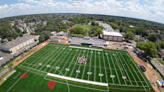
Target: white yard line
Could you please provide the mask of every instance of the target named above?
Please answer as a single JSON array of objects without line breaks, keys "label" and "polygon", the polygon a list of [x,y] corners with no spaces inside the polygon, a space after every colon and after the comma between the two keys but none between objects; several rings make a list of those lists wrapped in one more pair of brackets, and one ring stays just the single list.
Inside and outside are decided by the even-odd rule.
[{"label": "white yard line", "polygon": [[[7,91],[5,92],[9,92],[11,89],[21,78],[19,78]],[[28,71],[30,70],[26,71],[27,74]],[[21,75],[24,76],[24,75],[25,74]]]},{"label": "white yard line", "polygon": [[[109,51],[109,56],[111,57],[114,68],[116,69],[116,67],[113,60],[112,56]],[[120,81],[117,71],[115,69],[116,75],[117,75],[119,84],[121,84]]]},{"label": "white yard line", "polygon": [[[99,69],[101,75],[101,65],[100,54],[99,55],[97,51],[98,56],[99,60],[98,59],[99,65]],[[102,82],[102,76],[100,76],[100,82]]]},{"label": "white yard line", "polygon": [[[80,86],[71,84],[68,85],[70,86],[79,87],[80,88],[93,90],[100,91],[102,92],[103,91],[107,92],[109,90],[105,90],[93,88]],[[59,82],[61,81],[56,81],[57,82],[62,84],[66,84],[67,83]],[[45,78],[43,79],[48,80],[54,81],[54,80],[49,79]]]},{"label": "white yard line", "polygon": [[[94,53],[91,53],[91,61],[89,67],[89,72],[90,72],[92,61],[92,54]],[[91,75],[88,74],[88,80],[89,80]],[[90,52],[91,52],[91,51],[90,50]],[[93,52],[93,51],[92,50],[92,52]]]},{"label": "white yard line", "polygon": [[[96,67],[94,67],[94,81],[96,81]],[[94,66],[96,66],[96,50],[95,52],[95,61],[94,59],[95,63],[94,61]]]},{"label": "white yard line", "polygon": [[[58,54],[58,50],[57,52],[57,56],[50,62],[54,62],[56,58],[62,53],[64,53],[60,50],[63,49],[64,48],[60,47],[58,48],[60,52]],[[52,67],[51,65],[51,69],[47,72],[50,72],[56,64],[58,62],[55,62],[55,63]],[[55,68],[55,70],[56,70],[56,69]],[[61,49],[60,49],[60,48],[61,48]]]},{"label": "white yard line", "polygon": [[[71,61],[70,63],[69,61],[69,65],[68,68],[70,69],[71,64],[72,66],[72,62],[74,58],[74,56]],[[73,49],[77,52],[75,52],[75,56],[78,51],[75,50],[80,50],[78,49]],[[66,71],[64,75],[68,74],[67,73],[67,71]],[[74,67],[77,65],[73,63]],[[72,70],[71,74],[73,72]],[[73,51],[72,52],[73,54]],[[68,60],[69,60],[69,59],[68,58]],[[73,69],[74,71],[74,68]]]},{"label": "white yard line", "polygon": [[[67,63],[70,59],[72,56],[70,54],[69,57],[65,63],[64,66],[63,65],[61,71],[63,71],[63,68],[64,70]],[[72,62],[71,60],[69,63],[69,65],[68,67],[67,65],[68,69],[70,69],[70,66]],[[77,53],[76,49],[75,49],[71,50],[71,53],[74,53],[74,51],[72,51],[75,50]],[[64,75],[65,75],[67,71],[66,71]],[[75,54],[75,55],[76,55],[77,54]],[[73,58],[72,57],[72,59],[73,59]]]},{"label": "white yard line", "polygon": [[[45,57],[43,56],[46,56],[47,54],[47,52],[51,51],[53,47],[52,45],[52,47],[47,50],[48,51],[43,52],[43,54],[42,54],[38,57],[35,59],[33,60],[38,62]],[[38,64],[37,68],[39,66]],[[29,63],[32,64],[33,64],[33,63]],[[29,64],[28,67],[30,66]],[[34,67],[33,65],[32,68]],[[37,53],[37,52],[36,51],[36,53]],[[35,63],[36,63],[36,62],[35,61]],[[36,64],[34,64],[34,65],[35,65]]]},{"label": "white yard line", "polygon": [[14,77],[12,78],[14,79],[20,75],[22,73],[20,72]]},{"label": "white yard line", "polygon": [[[115,59],[119,68],[121,68],[121,65],[117,62],[119,62],[116,57],[115,55],[114,57]],[[122,70],[118,70],[121,71],[121,75],[123,76],[127,76],[125,75],[123,75]],[[125,85],[127,85],[126,80],[125,82],[125,78],[124,80],[123,78]],[[115,52],[114,54],[116,55]]]},{"label": "white yard line", "polygon": [[[36,53],[39,54],[42,50],[41,49],[36,52],[34,54],[23,61],[23,63],[21,63],[21,65],[25,63],[26,63],[26,60],[27,62],[30,58],[34,58],[33,57],[35,58],[35,59],[35,60],[40,58],[36,58],[34,56],[35,56]],[[49,52],[51,50],[49,47]],[[47,51],[43,52],[44,53],[47,54],[45,52]],[[41,48],[44,49],[44,48],[45,47]],[[45,54],[41,54],[43,55]],[[40,56],[39,55],[39,57],[40,57]],[[30,66],[30,65],[29,64],[29,66]]]},{"label": "white yard line", "polygon": [[[109,51],[107,56],[106,54],[107,58],[109,67],[111,67],[110,64],[110,62],[108,56],[110,52]],[[110,69],[111,75],[113,75],[111,68]],[[113,83],[115,83],[113,77],[112,79]],[[105,53],[107,53],[106,51]]]},{"label": "white yard line", "polygon": [[[80,79],[83,79],[86,66],[87,63],[86,63],[83,69],[83,70],[82,78]],[[87,55],[88,57],[88,52],[90,52],[88,49]],[[87,58],[87,57],[86,56],[86,58]]]},{"label": "white yard line", "polygon": [[[67,56],[68,55],[64,56],[62,55],[65,55],[64,52],[68,51],[66,50],[65,50],[63,51],[61,56],[63,56],[60,58],[62,58],[62,62],[61,60],[60,63],[58,66],[60,67],[63,62]],[[66,63],[67,62],[65,62],[64,66],[62,66],[63,69]],[[53,73],[55,73],[57,71],[55,70]],[[56,62],[59,62],[59,58],[58,61]],[[69,49],[69,48],[70,47],[66,48]],[[70,50],[69,51],[70,53]],[[69,56],[70,56],[70,55],[69,54]],[[64,58],[63,59],[63,57],[64,57]],[[68,60],[68,59],[67,58],[67,60]]]},{"label": "white yard line", "polygon": [[48,76],[50,76],[54,77],[68,80],[78,82],[89,84],[103,86],[108,86],[108,84],[107,83],[97,82],[91,81],[80,79],[69,77],[64,76],[50,73],[47,73]]},{"label": "white yard line", "polygon": [[[80,66],[79,64],[78,70],[80,70],[81,64],[80,62]],[[79,73],[76,73],[76,79],[77,77]],[[84,51],[83,49],[83,54],[82,54],[83,56],[85,52]],[[85,51],[86,51],[86,50],[85,49]],[[81,74],[81,71],[80,72]]]},{"label": "white yard line", "polygon": [[[40,71],[43,68],[43,64],[45,65],[47,65],[48,62],[48,65],[51,65],[49,64],[50,60],[51,62],[57,58],[59,54],[57,53],[60,52],[62,50],[58,49],[53,51],[53,53],[50,54],[50,55],[47,56],[50,57],[47,61],[43,61],[41,68],[39,68]],[[57,54],[57,56],[55,56]],[[56,57],[54,58],[54,56]],[[44,62],[46,62],[45,64]],[[62,48],[62,47],[61,47]],[[55,53],[54,52],[55,52]],[[52,55],[52,56],[51,55]],[[54,58],[54,59],[53,58]],[[37,68],[36,68],[37,69]]]},{"label": "white yard line", "polygon": [[[129,65],[127,64],[127,61],[125,61],[124,57],[122,57],[121,53],[116,54],[117,54],[125,70],[127,69],[124,67],[123,63],[126,63],[126,64],[129,70],[130,70],[131,75],[133,76],[133,78],[135,81],[138,87],[138,83],[136,81],[135,77],[134,76],[130,68],[129,68]],[[132,86],[134,84],[131,82],[131,78],[129,77],[129,74],[126,72],[127,76],[129,77],[129,80]],[[121,58],[123,58],[123,60],[124,62],[121,61]],[[121,58],[119,56],[118,54],[120,54],[121,55]]]},{"label": "white yard line", "polygon": [[95,50],[99,51],[103,51],[103,49],[96,49],[83,47],[72,46],[68,46],[71,48],[75,48],[84,49]]},{"label": "white yard line", "polygon": [[[118,54],[116,52],[116,54],[121,62],[122,66],[123,66],[124,70],[126,70],[126,69],[123,62],[122,61]],[[131,84],[132,86],[133,84],[130,78],[128,73],[125,71],[125,72]],[[132,73],[133,79],[134,77]],[[125,62],[126,62],[126,61],[125,60]],[[135,79],[135,81],[136,81],[136,80]],[[138,84],[137,85],[138,87]]]},{"label": "white yard line", "polygon": [[[48,73],[43,71],[42,71],[32,68],[30,69],[33,70],[44,73]],[[18,66],[21,67],[23,67],[28,69],[29,68],[31,67],[27,67],[23,65]]]},{"label": "white yard line", "polygon": [[[138,67],[136,67],[136,65],[135,65],[133,60],[132,59],[132,58],[129,57],[129,54],[128,55],[129,59],[130,58],[138,71],[139,71]],[[145,91],[146,92],[147,92],[147,91],[142,82],[141,83]],[[144,82],[145,80],[147,84],[147,82],[144,78],[142,74],[140,73],[144,80]],[[142,80],[140,79],[139,77],[140,81]],[[149,86],[148,83],[147,86]],[[126,52],[126,54],[127,54],[127,53]],[[138,75],[137,74],[137,76],[138,76]]]},{"label": "white yard line", "polygon": [[[108,79],[107,74],[105,61],[103,51],[102,54],[104,63],[105,71],[106,79],[106,83],[108,83]],[[109,87],[107,87],[107,88],[109,92]]]},{"label": "white yard line", "polygon": [[[108,68],[106,66],[106,69],[116,70],[120,70],[120,69]],[[95,68],[95,67],[98,68],[100,67],[95,66],[85,65],[87,66]],[[130,73],[130,70],[121,70],[124,71],[129,71]],[[63,62],[69,64],[70,64],[70,62]],[[105,69],[105,67],[101,67],[101,69]],[[71,63],[72,64],[74,65],[75,64]],[[136,70],[135,72],[137,72]],[[139,72],[138,71],[138,73],[139,73]]]},{"label": "white yard line", "polygon": [[[121,56],[124,60],[126,64],[127,65],[129,70],[130,70],[131,74],[133,77],[135,81],[136,81],[135,77],[134,76],[129,66],[129,65],[123,57],[122,54],[120,54]],[[141,81],[140,76],[139,78],[138,74],[136,74],[139,80]],[[136,82],[137,83],[138,86],[138,83]]]},{"label": "white yard line", "polygon": [[[126,85],[122,84],[121,85],[119,84],[107,83],[110,85],[122,86],[129,87],[137,87],[135,88],[143,87],[143,86],[130,85]],[[148,87],[149,86],[144,86],[144,87]]]},{"label": "white yard line", "polygon": [[[146,81],[147,85],[148,87],[149,85],[146,80],[142,73],[141,72],[138,67],[134,62],[135,62],[129,55],[128,53],[128,57],[132,60],[132,62],[136,68],[139,72],[142,77],[143,77],[144,81]],[[127,53],[126,52],[126,54],[127,54]]]},{"label": "white yard line", "polygon": [[[74,64],[73,69],[71,72],[70,77],[71,77],[73,72],[76,65],[77,64]],[[82,49],[81,49],[80,52],[84,50]],[[78,56],[79,58],[79,54],[78,52]],[[74,59],[73,57],[72,61]],[[76,60],[77,60],[77,59],[76,58]],[[76,62],[76,61],[75,60],[75,62]],[[67,73],[67,72],[66,71],[66,73]]]},{"label": "white yard line", "polygon": [[[19,78],[7,91],[5,92],[9,92],[11,89],[21,78]],[[24,73],[26,73],[32,69],[32,67],[31,67]],[[37,60],[38,59],[34,60],[33,62]],[[24,75],[25,74],[21,75],[24,76]],[[33,66],[34,66],[34,65],[33,64]]]}]

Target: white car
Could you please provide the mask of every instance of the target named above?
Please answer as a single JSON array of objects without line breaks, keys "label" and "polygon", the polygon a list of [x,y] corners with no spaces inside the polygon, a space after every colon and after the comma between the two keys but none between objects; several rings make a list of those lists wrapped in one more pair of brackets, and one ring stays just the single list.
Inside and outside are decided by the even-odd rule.
[{"label": "white car", "polygon": [[159,87],[162,87],[162,85],[161,81],[157,80],[156,82]]},{"label": "white car", "polygon": [[5,57],[0,57],[0,60],[3,60],[4,58]]}]

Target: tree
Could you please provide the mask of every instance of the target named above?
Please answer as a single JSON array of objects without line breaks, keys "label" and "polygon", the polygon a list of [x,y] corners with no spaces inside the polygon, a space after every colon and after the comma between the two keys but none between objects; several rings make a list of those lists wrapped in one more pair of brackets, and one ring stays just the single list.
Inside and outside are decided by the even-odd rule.
[{"label": "tree", "polygon": [[72,29],[70,31],[71,34],[77,34],[86,35],[86,34],[83,28],[79,26],[77,26]]},{"label": "tree", "polygon": [[159,43],[161,48],[164,49],[164,40]]},{"label": "tree", "polygon": [[60,29],[62,30],[60,31],[67,32],[67,30],[65,29]]},{"label": "tree", "polygon": [[99,28],[95,31],[97,31],[97,35],[100,36],[100,34],[104,33],[103,32],[101,28]]},{"label": "tree", "polygon": [[112,27],[114,29],[118,29],[118,25],[114,23],[109,23]]},{"label": "tree", "polygon": [[121,25],[119,29],[120,29],[120,32],[124,32],[125,31],[123,26]]},{"label": "tree", "polygon": [[92,26],[89,32],[89,35],[92,36],[98,36],[103,33],[102,28],[98,26]]},{"label": "tree", "polygon": [[125,33],[124,38],[125,36],[125,39],[129,40],[133,40],[135,36],[134,33],[130,32],[126,32],[128,33]]},{"label": "tree", "polygon": [[91,23],[92,26],[99,26],[99,24],[93,21]]},{"label": "tree", "polygon": [[157,35],[156,34],[152,34],[148,36],[148,40],[149,40],[153,42],[155,42],[157,39]]},{"label": "tree", "polygon": [[159,43],[155,43],[157,51],[161,51],[161,48]]},{"label": "tree", "polygon": [[144,51],[147,56],[155,57],[157,52],[157,49],[155,43],[151,42],[143,43],[145,42],[138,42],[136,47],[142,49],[140,50],[144,50]]},{"label": "tree", "polygon": [[41,42],[45,41],[45,39],[43,35],[40,35],[39,40]]},{"label": "tree", "polygon": [[2,40],[1,43],[4,43],[6,41]]},{"label": "tree", "polygon": [[12,41],[11,37],[8,37],[8,41]]},{"label": "tree", "polygon": [[149,42],[145,44],[144,47],[145,54],[152,57],[155,57],[157,53],[157,50],[155,44],[151,42]]}]

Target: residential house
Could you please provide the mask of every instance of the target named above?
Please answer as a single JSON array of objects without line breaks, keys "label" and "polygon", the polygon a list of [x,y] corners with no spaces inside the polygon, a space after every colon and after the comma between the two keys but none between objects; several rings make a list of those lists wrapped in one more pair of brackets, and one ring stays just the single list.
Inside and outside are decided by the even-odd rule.
[{"label": "residential house", "polygon": [[135,35],[135,40],[140,41],[144,41],[146,39],[140,35]]}]

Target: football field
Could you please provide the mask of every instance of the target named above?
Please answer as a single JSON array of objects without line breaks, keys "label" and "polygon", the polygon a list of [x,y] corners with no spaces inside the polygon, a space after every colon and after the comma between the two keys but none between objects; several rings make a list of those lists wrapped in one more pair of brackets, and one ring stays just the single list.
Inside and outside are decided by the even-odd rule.
[{"label": "football field", "polygon": [[[144,75],[135,62],[131,57],[126,51],[114,50],[99,48],[95,48],[84,46],[80,46],[66,45],[54,43],[50,43],[38,51],[28,58],[15,68],[17,71],[2,85],[0,87],[1,92],[58,92],[133,92],[131,91],[140,92],[154,92],[149,82]],[[52,90],[47,87],[49,81],[56,82],[56,85]],[[28,74],[27,78],[21,79],[19,76],[24,73]]]}]

